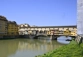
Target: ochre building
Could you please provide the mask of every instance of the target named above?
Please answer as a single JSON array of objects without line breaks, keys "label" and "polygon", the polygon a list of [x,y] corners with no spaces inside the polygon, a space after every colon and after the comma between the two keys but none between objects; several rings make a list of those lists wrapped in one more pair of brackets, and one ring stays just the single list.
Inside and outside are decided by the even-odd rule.
[{"label": "ochre building", "polygon": [[7,25],[8,19],[7,21],[6,17],[2,16],[0,16],[0,38],[1,38],[5,35],[7,35]]},{"label": "ochre building", "polygon": [[13,35],[14,36],[18,35],[18,26],[16,22],[14,21],[8,21],[8,35],[11,36]]}]

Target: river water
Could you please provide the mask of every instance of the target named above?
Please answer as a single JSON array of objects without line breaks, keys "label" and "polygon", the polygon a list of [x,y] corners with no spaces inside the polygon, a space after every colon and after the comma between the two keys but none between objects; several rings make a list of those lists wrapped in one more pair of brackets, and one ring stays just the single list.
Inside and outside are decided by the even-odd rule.
[{"label": "river water", "polygon": [[55,40],[45,40],[31,39],[19,39],[5,40],[0,40],[0,57],[35,57],[37,55],[41,55],[54,49],[56,49],[64,45],[69,43],[70,42],[64,40],[67,39],[67,38],[63,36],[64,37],[59,37],[57,41]]}]

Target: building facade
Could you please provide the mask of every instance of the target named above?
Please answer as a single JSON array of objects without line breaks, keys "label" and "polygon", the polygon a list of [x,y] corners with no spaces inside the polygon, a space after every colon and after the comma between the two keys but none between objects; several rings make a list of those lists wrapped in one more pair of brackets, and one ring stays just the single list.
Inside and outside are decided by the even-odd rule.
[{"label": "building facade", "polygon": [[18,35],[18,26],[16,22],[14,21],[8,21],[8,35],[10,36],[14,35],[14,36]]},{"label": "building facade", "polygon": [[8,19],[7,21],[6,17],[2,16],[0,16],[0,37],[4,37],[2,36],[7,35],[7,27]]},{"label": "building facade", "polygon": [[77,34],[82,34],[83,36],[83,0],[77,0]]},{"label": "building facade", "polygon": [[[19,35],[22,35],[29,34],[27,30],[28,27],[30,27],[30,25],[26,24],[22,24],[18,26]],[[27,28],[23,28],[26,27],[27,27]]]},{"label": "building facade", "polygon": [[[19,33],[20,35],[25,35],[26,33],[25,32],[27,32],[27,34],[33,34],[35,32],[35,33],[38,32],[38,33],[46,33],[46,34],[51,34],[51,32],[54,32],[56,35],[61,35],[62,34],[62,35],[69,34],[73,36],[76,36],[77,35],[77,26],[76,25],[72,25],[72,26],[36,26],[36,27],[32,27],[27,25],[27,27],[25,26],[25,24],[24,25],[22,24],[22,25],[19,25]],[[35,31],[37,31],[35,32]]]}]

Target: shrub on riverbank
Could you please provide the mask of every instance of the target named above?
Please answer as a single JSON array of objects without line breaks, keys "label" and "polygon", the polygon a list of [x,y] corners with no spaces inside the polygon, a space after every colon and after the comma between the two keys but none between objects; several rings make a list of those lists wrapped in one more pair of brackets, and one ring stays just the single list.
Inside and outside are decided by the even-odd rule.
[{"label": "shrub on riverbank", "polygon": [[74,41],[70,41],[72,42],[68,45],[62,47],[51,52],[45,54],[41,56],[37,56],[40,57],[83,57],[83,43],[79,45]]}]

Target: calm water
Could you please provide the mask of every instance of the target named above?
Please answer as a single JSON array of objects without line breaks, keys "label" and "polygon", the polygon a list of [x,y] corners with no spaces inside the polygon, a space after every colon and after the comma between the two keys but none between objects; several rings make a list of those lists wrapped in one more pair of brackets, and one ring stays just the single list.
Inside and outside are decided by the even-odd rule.
[{"label": "calm water", "polygon": [[[59,36],[58,41],[52,40],[40,40],[26,39],[20,39],[6,40],[0,40],[0,57],[35,57],[36,55],[40,55],[50,51],[54,49],[58,49],[57,48],[64,45],[65,44],[67,44],[70,42],[64,41],[66,38],[64,37],[60,37]],[[61,43],[63,43],[65,43],[63,44]],[[62,41],[63,42],[61,42],[61,41]]]}]

